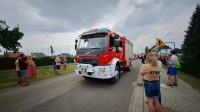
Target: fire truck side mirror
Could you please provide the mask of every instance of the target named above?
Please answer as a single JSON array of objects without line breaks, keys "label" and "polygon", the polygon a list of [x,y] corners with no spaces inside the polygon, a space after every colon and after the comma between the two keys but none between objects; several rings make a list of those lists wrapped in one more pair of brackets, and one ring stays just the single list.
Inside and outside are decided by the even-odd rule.
[{"label": "fire truck side mirror", "polygon": [[75,41],[75,44],[79,43],[78,42],[77,38]]},{"label": "fire truck side mirror", "polygon": [[77,49],[77,45],[78,41],[76,38],[75,43],[75,51]]},{"label": "fire truck side mirror", "polygon": [[77,42],[75,45],[75,51],[77,48]]}]

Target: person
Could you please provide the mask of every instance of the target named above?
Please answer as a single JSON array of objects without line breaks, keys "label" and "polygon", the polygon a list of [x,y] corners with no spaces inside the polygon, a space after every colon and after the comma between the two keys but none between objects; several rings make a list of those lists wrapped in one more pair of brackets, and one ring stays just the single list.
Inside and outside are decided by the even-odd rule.
[{"label": "person", "polygon": [[15,62],[16,71],[17,75],[17,80],[18,82],[16,83],[20,83],[21,79],[20,81],[20,72],[19,61],[20,57],[18,56],[17,55]]},{"label": "person", "polygon": [[142,54],[141,58],[142,62],[142,64],[145,64],[146,54]]},{"label": "person", "polygon": [[27,60],[25,56],[24,58],[24,54],[20,54],[20,57],[18,62],[19,62],[20,73],[19,71],[20,75],[20,83],[19,84],[23,86],[27,86],[28,84],[25,80],[25,76],[27,68],[27,64],[26,60]]},{"label": "person", "polygon": [[168,55],[165,59],[165,60],[167,63],[167,85],[171,84],[170,83],[170,77],[169,70],[170,66],[168,62],[169,62],[171,55],[172,54]]},{"label": "person", "polygon": [[66,71],[67,67],[67,60],[65,56],[63,59],[63,70]]},{"label": "person", "polygon": [[158,60],[156,55],[157,54],[153,52],[149,52],[146,57],[145,64],[143,64],[140,70],[139,74],[143,76],[144,83],[145,95],[146,93],[148,108],[149,112],[160,112],[161,110],[161,106],[159,102],[158,98],[160,95],[160,82],[159,80],[160,68],[158,64]]},{"label": "person", "polygon": [[[160,70],[161,71],[162,71],[163,65],[161,61],[160,62],[160,57],[156,57],[158,58],[158,63]],[[161,105],[161,90],[160,92],[160,96],[158,98]],[[159,79],[160,81],[160,77],[159,75]]]},{"label": "person", "polygon": [[60,70],[61,60],[59,56],[58,55],[55,59],[56,67],[56,74],[59,75],[60,75]]},{"label": "person", "polygon": [[161,70],[162,70],[163,66],[162,62],[158,59],[158,64]]},{"label": "person", "polygon": [[52,62],[53,66],[54,74],[56,74],[56,65],[55,58],[57,57],[53,56],[52,58]]},{"label": "person", "polygon": [[116,47],[112,46],[111,48],[112,52],[116,52]]},{"label": "person", "polygon": [[178,60],[178,58],[175,51],[173,49],[171,52],[172,55],[169,61],[168,60],[169,68],[170,82],[168,85],[169,86],[177,86],[177,75],[176,77],[177,72],[176,68],[176,64]]},{"label": "person", "polygon": [[27,70],[28,75],[27,73],[28,77],[32,78],[36,78],[36,66],[34,61],[33,61],[31,56],[30,56],[27,61],[28,67],[28,72]]}]

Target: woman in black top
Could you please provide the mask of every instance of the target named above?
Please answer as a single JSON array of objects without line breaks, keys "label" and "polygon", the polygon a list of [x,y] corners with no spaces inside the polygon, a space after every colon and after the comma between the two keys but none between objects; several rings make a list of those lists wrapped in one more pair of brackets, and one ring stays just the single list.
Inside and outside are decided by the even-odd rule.
[{"label": "woman in black top", "polygon": [[23,54],[20,55],[19,64],[20,72],[20,76],[21,82],[20,80],[20,85],[24,86],[28,85],[26,81],[25,80],[25,76],[27,68],[27,61],[26,63],[27,58],[23,56],[25,55]]}]

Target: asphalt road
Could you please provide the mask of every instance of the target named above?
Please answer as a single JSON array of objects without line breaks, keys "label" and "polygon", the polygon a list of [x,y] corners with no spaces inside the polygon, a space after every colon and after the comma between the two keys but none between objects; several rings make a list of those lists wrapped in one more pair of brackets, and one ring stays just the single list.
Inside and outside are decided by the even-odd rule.
[{"label": "asphalt road", "polygon": [[3,90],[0,91],[0,112],[128,112],[131,95],[134,89],[133,82],[136,81],[140,63],[136,60],[133,65],[133,69],[129,72],[122,73],[121,79],[117,83],[112,85],[105,80],[86,80],[83,78],[74,74],[56,77],[41,81],[33,83],[29,86],[25,87],[15,87]]}]

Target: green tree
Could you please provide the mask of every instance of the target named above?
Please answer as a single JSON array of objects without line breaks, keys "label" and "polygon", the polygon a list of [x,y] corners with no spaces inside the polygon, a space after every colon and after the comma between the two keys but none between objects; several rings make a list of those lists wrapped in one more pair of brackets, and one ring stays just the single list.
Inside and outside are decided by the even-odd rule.
[{"label": "green tree", "polygon": [[10,28],[6,23],[5,21],[1,20],[0,21],[0,46],[1,46],[6,49],[6,51],[7,53],[7,50],[12,51],[18,51],[18,50],[21,46],[22,45],[18,42],[21,38],[22,40],[23,34],[23,33],[19,31],[19,25],[18,25],[12,29],[10,29]]},{"label": "green tree", "polygon": [[148,53],[149,51],[149,49],[147,45],[145,48],[145,53]]},{"label": "green tree", "polygon": [[174,51],[179,54],[183,53],[182,52],[182,50],[178,48],[175,48]]},{"label": "green tree", "polygon": [[200,51],[199,53],[200,45],[200,5],[197,5],[196,9],[193,14],[191,19],[190,24],[186,32],[186,33],[183,45],[182,44],[183,58],[182,56],[183,64],[183,68],[185,71],[190,73],[196,76],[196,77],[200,77],[199,71],[200,67],[199,65],[200,61]]}]

